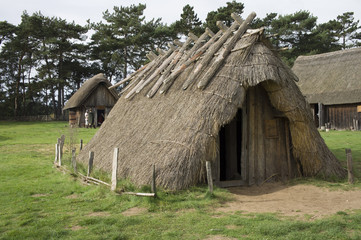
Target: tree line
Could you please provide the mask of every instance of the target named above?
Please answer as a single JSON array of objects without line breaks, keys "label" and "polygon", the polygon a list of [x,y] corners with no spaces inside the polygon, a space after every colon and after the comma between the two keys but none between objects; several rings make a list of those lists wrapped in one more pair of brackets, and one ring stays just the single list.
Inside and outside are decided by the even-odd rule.
[{"label": "tree line", "polygon": [[[209,12],[204,22],[200,21],[193,7],[189,5],[184,6],[180,19],[169,25],[162,22],[161,18],[146,21],[144,15],[145,5],[141,4],[124,7],[120,6],[103,12],[103,21],[96,23],[89,22],[84,26],[56,17],[44,16],[40,11],[29,15],[25,10],[22,15],[20,24],[14,25],[5,21],[0,21],[0,109],[2,117],[12,117],[32,115],[54,114],[55,118],[61,118],[63,105],[66,101],[81,85],[85,80],[100,72],[104,72],[110,81],[117,82],[147,62],[146,54],[159,48],[164,49],[168,48],[167,44],[175,39],[179,39],[191,32],[199,36],[208,28],[217,33],[216,21],[222,21],[226,26],[230,26],[233,21],[230,13],[235,12],[243,17],[244,3],[232,1],[214,11]],[[325,23],[317,24],[317,17],[308,12],[303,10],[292,14],[282,15],[275,13],[269,13],[263,18],[256,18],[252,24],[252,28],[264,27],[266,33],[284,61],[291,67],[297,56],[316,54],[360,46],[361,38],[359,20],[355,21],[353,12],[346,12]]]}]

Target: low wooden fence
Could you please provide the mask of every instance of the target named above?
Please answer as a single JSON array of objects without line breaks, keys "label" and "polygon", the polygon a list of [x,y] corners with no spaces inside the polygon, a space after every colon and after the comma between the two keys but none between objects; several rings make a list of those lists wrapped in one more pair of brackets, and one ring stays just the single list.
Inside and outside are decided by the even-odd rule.
[{"label": "low wooden fence", "polygon": [[[114,152],[112,162],[112,166],[111,183],[107,183],[91,176],[94,164],[94,152],[89,151],[89,155],[87,172],[86,176],[79,172],[77,167],[76,156],[76,151],[75,147],[72,151],[71,166],[73,169],[74,173],[82,177],[85,182],[94,184],[98,185],[100,184],[108,186],[112,191],[116,191],[117,185],[117,173],[119,157],[119,148],[114,148]],[[63,151],[63,147],[65,142],[65,137],[63,134],[58,140],[55,146],[55,158],[54,165],[58,168],[60,168],[65,171],[69,171],[62,166]],[[152,193],[146,193],[124,192],[121,193],[124,194],[140,196],[155,197],[156,195],[156,176],[155,165],[153,165],[151,188]],[[80,151],[83,147],[83,139],[80,142]]]}]

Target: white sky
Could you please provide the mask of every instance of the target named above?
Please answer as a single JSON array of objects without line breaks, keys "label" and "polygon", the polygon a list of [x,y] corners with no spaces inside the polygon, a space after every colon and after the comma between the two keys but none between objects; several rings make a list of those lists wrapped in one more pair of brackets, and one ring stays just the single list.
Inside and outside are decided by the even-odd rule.
[{"label": "white sky", "polygon": [[[37,11],[41,11],[43,15],[51,17],[59,17],[70,22],[74,21],[78,24],[85,25],[88,18],[92,22],[98,22],[102,20],[102,13],[107,9],[112,10],[114,6],[129,6],[132,4],[145,3],[147,7],[144,13],[147,21],[153,18],[162,18],[162,22],[169,24],[179,19],[182,12],[182,8],[187,4],[193,6],[195,11],[200,19],[204,21],[208,12],[216,10],[220,7],[226,6],[226,2],[230,2],[233,0],[0,0],[0,21],[8,21],[9,23],[16,24],[20,23],[22,11],[26,10],[30,15]],[[275,12],[281,14],[290,14],[300,10],[309,10],[313,15],[318,17],[318,23],[323,23],[335,18],[345,12],[352,11],[356,20],[361,20],[361,0],[272,0],[241,0],[245,7],[243,17],[246,17],[250,12],[255,11],[258,17],[264,18],[267,13]]]}]

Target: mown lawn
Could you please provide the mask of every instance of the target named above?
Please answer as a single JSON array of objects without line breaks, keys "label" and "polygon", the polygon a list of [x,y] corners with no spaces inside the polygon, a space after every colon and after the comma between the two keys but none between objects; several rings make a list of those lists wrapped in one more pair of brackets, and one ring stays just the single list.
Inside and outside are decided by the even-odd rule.
[{"label": "mown lawn", "polygon": [[[361,239],[361,211],[339,212],[333,216],[314,221],[300,220],[275,214],[216,213],[213,208],[231,200],[231,196],[225,189],[216,189],[213,196],[208,195],[206,186],[195,187],[189,190],[174,193],[161,190],[157,199],[115,194],[104,187],[83,185],[77,178],[59,171],[53,166],[56,139],[62,134],[67,135],[65,147],[67,151],[65,158],[70,159],[69,149],[77,147],[80,139],[87,143],[97,130],[91,129],[70,130],[65,122],[34,123],[12,122],[0,122],[0,239],[206,239],[214,236],[241,239]],[[352,148],[356,176],[360,179],[361,165],[361,132],[330,132],[321,134],[334,153],[345,163],[344,148]],[[346,185],[345,182],[327,182],[315,179],[309,180],[297,180],[292,183],[305,182],[339,188]],[[124,181],[119,183],[131,190],[137,190],[128,182]],[[130,208],[142,214],[131,215],[125,214]],[[145,186],[139,191],[149,191],[149,186]],[[361,190],[359,180],[354,187]],[[107,178],[104,174],[97,173],[100,177]]]}]

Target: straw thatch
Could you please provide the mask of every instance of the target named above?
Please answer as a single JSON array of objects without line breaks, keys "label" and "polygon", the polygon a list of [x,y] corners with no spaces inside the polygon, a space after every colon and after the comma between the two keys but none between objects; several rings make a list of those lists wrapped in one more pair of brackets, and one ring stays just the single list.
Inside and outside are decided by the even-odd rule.
[{"label": "straw thatch", "polygon": [[306,97],[309,103],[322,103],[326,105],[341,104],[357,103],[361,102],[361,48],[355,48],[353,49],[343,50],[334,52],[310,56],[301,56],[297,58],[292,69],[299,78],[300,80],[298,85],[302,92]]},{"label": "straw thatch", "polygon": [[[83,104],[93,92],[97,87],[98,85],[102,84],[106,87],[108,88],[112,86],[112,85],[102,73],[100,73],[89,79],[72,95],[72,97],[68,100],[63,109],[64,110],[75,108],[82,106]],[[108,89],[109,93],[116,99],[118,99],[119,98],[117,92],[113,89]]]},{"label": "straw thatch", "polygon": [[[210,49],[227,33],[218,33],[207,42],[213,41],[207,49],[193,49],[188,59],[176,58],[171,49],[164,55],[160,55],[143,69],[132,76],[129,86],[117,103],[100,129],[79,155],[80,161],[87,163],[88,151],[95,151],[94,165],[103,170],[111,172],[112,153],[114,147],[119,147],[118,177],[131,179],[135,184],[150,184],[152,164],[156,164],[157,174],[157,184],[170,189],[183,189],[192,185],[205,181],[205,160],[213,161],[217,153],[217,139],[221,127],[231,121],[243,104],[248,88],[261,84],[268,94],[273,107],[285,114],[289,121],[293,147],[293,155],[302,166],[304,176],[325,175],[344,176],[344,171],[338,161],[326,146],[313,123],[309,107],[295,83],[296,77],[291,71],[269,47],[269,43],[264,37],[262,29],[249,30],[243,36],[239,36],[227,55],[225,49],[231,41],[232,33],[227,39],[215,52],[207,63],[207,53],[215,50]],[[162,65],[168,59],[170,65],[174,59],[173,71],[164,76],[160,73],[154,74]],[[147,95],[161,77],[164,79],[154,95]],[[205,76],[210,74],[209,70],[215,72],[208,81]],[[185,82],[191,82],[190,87],[184,87]],[[218,65],[217,72],[210,68]],[[202,67],[198,74],[193,74]],[[195,79],[187,79],[194,75]],[[238,29],[238,25],[231,30]],[[147,82],[152,77],[152,81]]]}]

